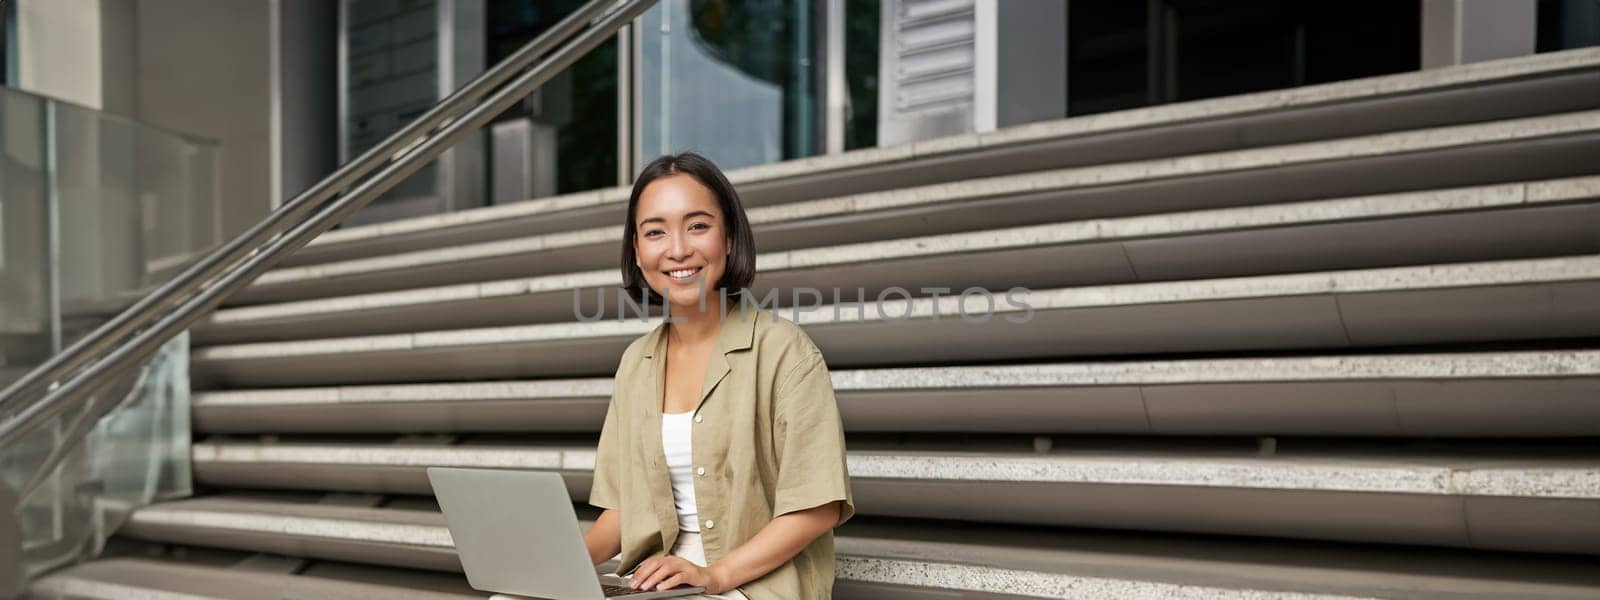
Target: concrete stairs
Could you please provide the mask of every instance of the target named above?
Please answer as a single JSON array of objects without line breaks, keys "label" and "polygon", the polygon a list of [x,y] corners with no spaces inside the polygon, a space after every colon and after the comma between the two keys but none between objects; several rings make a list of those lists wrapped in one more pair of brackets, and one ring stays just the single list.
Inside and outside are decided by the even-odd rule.
[{"label": "concrete stairs", "polygon": [[[757,295],[773,289],[780,316],[802,324],[827,357],[847,431],[858,517],[838,530],[838,598],[1590,598],[1600,595],[1600,84],[1600,48],[1085,117],[730,172],[745,199],[760,248]],[[611,189],[328,233],[194,328],[194,474],[204,494],[135,511],[102,558],[36,581],[40,596],[191,598],[485,597],[467,587],[422,470],[432,464],[560,471],[584,519],[594,448],[621,349],[656,323],[616,313],[617,260],[627,189]],[[790,297],[801,286],[841,290],[839,297]]]}]

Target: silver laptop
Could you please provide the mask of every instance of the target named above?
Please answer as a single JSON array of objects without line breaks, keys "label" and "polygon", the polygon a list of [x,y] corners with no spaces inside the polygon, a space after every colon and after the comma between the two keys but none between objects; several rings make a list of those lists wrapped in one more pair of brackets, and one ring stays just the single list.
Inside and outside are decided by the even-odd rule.
[{"label": "silver laptop", "polygon": [[626,579],[612,575],[598,575],[590,560],[573,506],[561,475],[551,472],[429,467],[426,472],[441,507],[470,585],[477,590],[552,600],[600,600],[617,597],[638,600],[683,596],[704,592],[700,587],[682,587],[661,591],[630,590]]}]

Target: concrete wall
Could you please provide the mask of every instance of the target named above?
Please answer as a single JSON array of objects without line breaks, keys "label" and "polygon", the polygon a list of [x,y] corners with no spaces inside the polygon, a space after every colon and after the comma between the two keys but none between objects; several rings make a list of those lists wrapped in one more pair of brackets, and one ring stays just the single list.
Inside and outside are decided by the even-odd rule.
[{"label": "concrete wall", "polygon": [[322,0],[20,0],[18,6],[18,76],[21,89],[129,117],[141,122],[214,140],[222,144],[220,171],[222,235],[232,237],[265,216],[276,204],[312,185],[336,166],[335,107],[337,18],[335,3]]},{"label": "concrete wall", "polygon": [[98,109],[102,108],[101,51],[102,45],[100,0],[19,0],[17,7],[17,50],[18,84],[21,89]]},{"label": "concrete wall", "polygon": [[1432,68],[1534,54],[1536,42],[1536,0],[1423,0],[1421,67]]},{"label": "concrete wall", "polygon": [[134,116],[144,122],[217,140],[222,146],[220,177],[223,234],[229,238],[262,218],[271,209],[270,126],[269,30],[270,4],[259,0],[140,0],[137,9],[137,110]]}]

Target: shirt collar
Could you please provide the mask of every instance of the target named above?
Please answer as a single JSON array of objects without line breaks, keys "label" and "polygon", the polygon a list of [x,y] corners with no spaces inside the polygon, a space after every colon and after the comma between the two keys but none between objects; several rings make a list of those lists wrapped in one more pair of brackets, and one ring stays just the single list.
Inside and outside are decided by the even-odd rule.
[{"label": "shirt collar", "polygon": [[[723,319],[717,342],[719,354],[726,354],[734,351],[748,349],[753,346],[755,323],[760,311],[747,306],[747,303],[736,297],[730,297],[727,301],[733,304]],[[662,339],[668,324],[664,321],[651,331],[643,347],[643,358],[653,359],[657,353],[663,349]]]}]

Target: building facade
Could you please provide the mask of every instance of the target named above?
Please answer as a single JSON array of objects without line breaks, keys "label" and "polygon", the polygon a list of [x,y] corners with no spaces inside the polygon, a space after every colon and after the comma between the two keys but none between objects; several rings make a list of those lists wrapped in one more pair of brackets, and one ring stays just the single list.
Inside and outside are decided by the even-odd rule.
[{"label": "building facade", "polygon": [[[1289,3],[1247,0],[662,0],[628,28],[467,141],[349,221],[359,224],[628,184],[636,165],[662,153],[693,149],[731,169],[1054,119],[1574,48],[1600,43],[1600,6],[1586,0],[1364,0],[1336,3]],[[238,231],[550,27],[583,4],[582,0],[223,0],[134,0],[111,2],[22,0],[8,3],[4,48],[8,84],[220,141],[226,149],[223,186],[237,191],[224,230]]]}]

